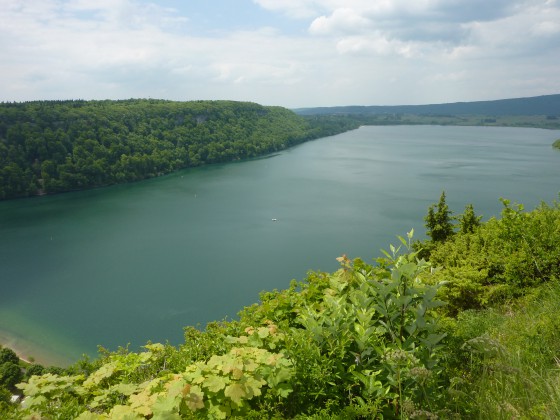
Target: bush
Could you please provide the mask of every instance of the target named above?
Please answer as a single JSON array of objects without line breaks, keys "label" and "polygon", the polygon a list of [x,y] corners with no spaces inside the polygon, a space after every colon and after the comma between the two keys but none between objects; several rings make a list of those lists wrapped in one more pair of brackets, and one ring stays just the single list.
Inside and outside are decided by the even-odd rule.
[{"label": "bush", "polygon": [[454,315],[464,310],[484,308],[522,296],[534,287],[560,277],[560,208],[557,202],[552,206],[543,203],[531,212],[524,212],[523,206],[519,205],[512,206],[508,200],[502,200],[504,206],[501,219],[492,219],[482,224],[472,232],[459,232],[446,242],[430,245],[430,262],[442,269],[433,277],[438,280],[447,282],[442,291],[449,304],[447,308],[449,314]]},{"label": "bush", "polygon": [[20,369],[19,363],[15,364],[11,362],[6,362],[0,365],[0,388],[2,386],[11,391],[16,389],[15,385],[22,381],[23,377],[23,373],[21,367]]},{"label": "bush", "polygon": [[0,365],[7,363],[19,364],[19,358],[15,352],[9,348],[5,347],[0,349]]}]

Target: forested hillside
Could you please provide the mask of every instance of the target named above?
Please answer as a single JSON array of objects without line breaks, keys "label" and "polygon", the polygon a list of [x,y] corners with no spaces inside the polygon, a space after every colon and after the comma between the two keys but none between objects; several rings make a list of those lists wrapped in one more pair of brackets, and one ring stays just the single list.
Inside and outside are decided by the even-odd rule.
[{"label": "forested hillside", "polygon": [[[560,204],[542,204],[530,213],[504,199],[502,216],[483,223],[470,205],[456,218],[442,195],[438,204],[431,206],[425,219],[429,241],[413,242],[412,231],[372,264],[345,256],[338,258],[341,268],[333,273],[311,272],[303,282],[294,281],[288,289],[261,293],[261,302],[241,310],[238,320],[210,323],[203,332],[193,327],[185,327],[185,343],[179,346],[147,343],[141,352],[101,350],[99,359],[81,361],[68,369],[46,368],[34,365],[18,370],[13,352],[0,351],[0,417],[16,419],[44,418],[93,420],[110,419],[374,419],[551,419],[560,417],[560,376],[558,368],[560,349],[560,285]],[[23,403],[9,403],[10,393],[24,394]]]},{"label": "forested hillside", "polygon": [[345,106],[310,108],[296,109],[297,113],[303,115],[319,115],[323,114],[356,115],[395,114],[438,115],[455,115],[520,116],[542,115],[559,118],[560,114],[560,94],[533,97],[482,101],[464,102],[418,105],[369,106]]},{"label": "forested hillside", "polygon": [[177,102],[158,100],[126,100],[122,101],[44,101],[0,104],[0,199],[85,189],[143,179],[171,172],[178,169],[206,164],[251,158],[283,149],[310,139],[338,133],[358,126],[357,122],[330,117],[305,119],[282,107],[266,107],[253,103],[222,101]]}]

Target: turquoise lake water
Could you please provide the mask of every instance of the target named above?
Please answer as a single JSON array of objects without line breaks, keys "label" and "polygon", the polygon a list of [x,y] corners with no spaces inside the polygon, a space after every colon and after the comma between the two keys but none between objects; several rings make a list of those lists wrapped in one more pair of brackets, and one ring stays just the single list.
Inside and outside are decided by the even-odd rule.
[{"label": "turquoise lake water", "polygon": [[77,193],[0,202],[0,340],[45,363],[68,364],[84,354],[96,355],[97,344],[113,350],[128,343],[134,348],[150,341],[178,344],[182,339],[182,327],[235,316],[242,307],[257,301],[259,291],[287,287],[291,279],[303,280],[308,270],[334,271],[337,267],[336,257],[345,254],[369,261],[413,227],[418,238],[424,236],[423,219],[429,205],[437,201],[445,189],[449,206],[458,215],[467,203],[474,203],[475,211],[487,218],[500,214],[500,196],[533,208],[542,200],[552,203],[560,190],[560,151],[552,150],[551,143],[560,136],[560,131],[518,128],[415,126],[391,127],[367,127],[307,143],[263,159],[184,170],[171,175],[137,183]]}]

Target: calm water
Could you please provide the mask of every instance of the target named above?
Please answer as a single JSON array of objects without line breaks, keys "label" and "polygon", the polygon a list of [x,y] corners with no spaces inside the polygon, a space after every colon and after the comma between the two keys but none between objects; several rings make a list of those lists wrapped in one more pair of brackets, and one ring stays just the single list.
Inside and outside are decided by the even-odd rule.
[{"label": "calm water", "polygon": [[0,340],[9,342],[44,362],[64,363],[75,360],[83,353],[95,355],[98,343],[113,350],[119,345],[139,346],[149,340],[178,344],[182,338],[182,327],[234,316],[244,306],[257,301],[259,291],[287,287],[291,279],[303,279],[309,269],[331,271],[337,268],[336,257],[344,253],[369,260],[380,255],[379,251],[412,228],[423,234],[423,215],[445,189],[451,209],[460,214],[467,203],[473,203],[477,212],[487,218],[500,213],[499,196],[533,207],[543,200],[549,202],[557,198],[560,190],[560,153],[551,148],[551,143],[560,136],[560,131],[506,128],[407,126],[401,127],[366,127],[334,137],[314,141],[264,159],[194,169],[139,183],[84,192],[4,202],[0,202]]}]

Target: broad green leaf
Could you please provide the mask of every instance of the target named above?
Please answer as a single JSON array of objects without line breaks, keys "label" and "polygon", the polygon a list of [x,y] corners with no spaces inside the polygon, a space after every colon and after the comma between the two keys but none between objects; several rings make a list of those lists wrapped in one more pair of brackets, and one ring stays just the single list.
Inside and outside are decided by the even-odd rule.
[{"label": "broad green leaf", "polygon": [[280,367],[282,368],[278,369],[275,375],[275,379],[278,383],[287,381],[292,378],[293,374],[293,370],[291,368],[285,367]]},{"label": "broad green leaf", "polygon": [[141,352],[143,353],[139,353],[139,361],[142,363],[146,363],[150,361],[153,357],[153,353],[151,352]]},{"label": "broad green leaf", "polygon": [[257,329],[258,336],[262,339],[263,339],[269,336],[270,332],[270,331],[268,327],[261,327]]},{"label": "broad green leaf", "polygon": [[155,416],[159,415],[163,413],[169,413],[178,412],[181,401],[181,397],[175,396],[163,395],[159,395],[156,400],[152,407],[154,415]]},{"label": "broad green leaf", "polygon": [[234,368],[231,373],[233,379],[238,380],[242,378],[243,378],[244,374],[242,370],[240,369]]},{"label": "broad green leaf", "polygon": [[260,347],[264,344],[262,340],[259,336],[258,334],[254,333],[249,337],[247,338],[246,343],[252,347]]},{"label": "broad green leaf", "polygon": [[354,329],[359,336],[364,336],[365,332],[365,330],[363,326],[358,323],[355,323],[354,325]]},{"label": "broad green leaf", "polygon": [[250,372],[254,372],[259,366],[259,364],[252,360],[247,360],[244,365],[244,367],[245,371]]},{"label": "broad green leaf", "polygon": [[180,375],[175,375],[172,381],[166,384],[167,394],[168,396],[173,397],[181,396],[188,392],[191,386],[190,384],[187,384],[185,379]]},{"label": "broad green leaf", "polygon": [[239,338],[237,337],[230,336],[226,336],[224,340],[226,343],[231,344],[237,344],[239,342]]},{"label": "broad green leaf", "polygon": [[40,406],[48,401],[46,397],[42,395],[38,395],[40,396],[26,397],[22,403],[22,407],[27,408],[32,408],[36,406]]},{"label": "broad green leaf", "polygon": [[424,316],[419,314],[417,314],[416,317],[416,324],[419,329],[425,329],[427,328],[427,324]]},{"label": "broad green leaf", "polygon": [[441,340],[447,336],[447,333],[437,334],[432,334],[434,333],[430,334],[429,334],[427,338],[423,340],[421,340],[428,348],[432,348],[436,346]]},{"label": "broad green leaf", "polygon": [[152,352],[161,352],[165,350],[165,346],[163,344],[159,343],[151,343],[153,344],[148,344],[144,346],[143,347],[151,351]]},{"label": "broad green leaf", "polygon": [[251,399],[255,396],[260,396],[261,394],[261,387],[266,384],[266,381],[257,379],[249,376],[245,382],[246,389],[248,394],[247,399]]},{"label": "broad green leaf", "polygon": [[279,383],[274,389],[279,396],[283,398],[287,398],[289,394],[293,391],[292,387],[287,383]]},{"label": "broad green leaf", "polygon": [[101,420],[108,419],[108,416],[103,414],[99,414],[93,413],[89,411],[84,411],[74,420]]},{"label": "broad green leaf", "polygon": [[409,335],[413,335],[417,330],[417,326],[414,322],[413,324],[404,326],[406,331],[407,331]]},{"label": "broad green leaf", "polygon": [[231,414],[231,408],[229,405],[225,405],[221,405],[211,406],[208,411],[209,418],[216,419],[223,419],[228,418]]},{"label": "broad green leaf", "polygon": [[130,405],[133,410],[137,413],[146,417],[151,416],[152,414],[152,407],[156,400],[158,396],[157,394],[150,395],[143,393],[132,395],[129,398]]},{"label": "broad green leaf", "polygon": [[226,385],[230,382],[229,378],[221,376],[215,375],[210,375],[204,379],[203,386],[211,392],[216,393],[225,388]]},{"label": "broad green leaf", "polygon": [[139,420],[144,418],[133,411],[133,409],[129,406],[118,405],[113,407],[109,414],[109,419],[120,420]]},{"label": "broad green leaf", "polygon": [[161,413],[159,414],[153,416],[152,420],[182,420],[181,416],[177,413]]},{"label": "broad green leaf", "polygon": [[190,387],[190,391],[185,397],[185,402],[189,409],[194,412],[204,408],[204,394],[200,388],[196,386]]},{"label": "broad green leaf", "polygon": [[241,370],[242,372],[243,366],[243,362],[235,359],[229,359],[226,361],[224,361],[224,364],[221,369],[224,374],[228,374],[234,371],[235,370]]},{"label": "broad green leaf", "polygon": [[138,386],[134,384],[131,384],[121,383],[111,387],[110,390],[111,391],[117,392],[124,395],[129,396],[138,391]]},{"label": "broad green leaf", "polygon": [[247,393],[244,385],[238,383],[234,383],[227,386],[224,392],[225,396],[229,398],[234,402],[240,406],[243,399],[247,398]]},{"label": "broad green leaf", "polygon": [[223,365],[223,361],[222,357],[215,355],[213,355],[207,362],[206,364],[208,367],[215,368],[219,370],[221,370]]},{"label": "broad green leaf", "polygon": [[104,379],[111,377],[114,373],[117,367],[116,362],[110,362],[105,364],[100,368],[89,376],[87,380],[84,382],[83,386],[87,388],[97,385]]}]

